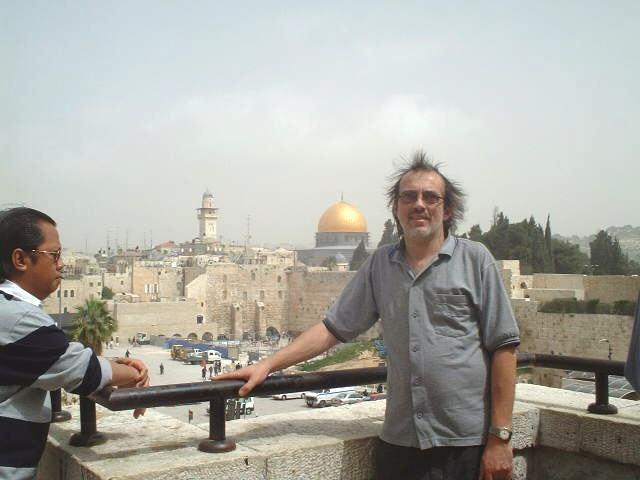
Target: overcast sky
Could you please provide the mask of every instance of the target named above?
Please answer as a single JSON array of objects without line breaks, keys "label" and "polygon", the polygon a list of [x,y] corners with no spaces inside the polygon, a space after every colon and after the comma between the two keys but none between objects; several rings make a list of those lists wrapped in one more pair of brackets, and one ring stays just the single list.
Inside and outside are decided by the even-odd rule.
[{"label": "overcast sky", "polygon": [[319,216],[341,196],[365,214],[374,247],[389,215],[384,196],[387,178],[397,162],[421,148],[445,164],[444,173],[461,182],[469,196],[464,230],[477,223],[487,230],[495,206],[515,222],[532,215],[543,224],[549,212],[554,233],[587,235],[609,225],[639,225],[640,2],[593,2],[211,2],[25,2],[0,0],[0,208],[22,203],[45,211],[57,219],[65,247],[96,250],[109,238],[134,246],[152,242],[189,240],[197,235],[196,210],[207,187],[220,211],[218,229],[224,241],[244,241],[249,216],[253,242],[313,246]]}]

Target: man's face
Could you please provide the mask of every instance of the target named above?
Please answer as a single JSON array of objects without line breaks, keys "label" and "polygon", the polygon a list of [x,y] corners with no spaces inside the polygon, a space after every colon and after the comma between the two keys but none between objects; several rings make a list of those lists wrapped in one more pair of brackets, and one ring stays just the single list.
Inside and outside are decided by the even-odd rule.
[{"label": "man's face", "polygon": [[[418,170],[409,172],[402,177],[399,186],[399,197],[395,206],[394,211],[404,231],[405,238],[429,240],[438,235],[444,236],[444,220],[449,219],[449,214],[445,211],[444,204],[445,185],[441,176],[435,172],[431,171]],[[436,200],[438,196],[442,200],[433,205],[429,200]]]},{"label": "man's face", "polygon": [[60,250],[61,246],[59,236],[56,227],[47,222],[41,221],[38,225],[43,236],[43,240],[37,249],[40,253],[36,253],[29,255],[27,251],[26,262],[27,268],[25,278],[31,288],[31,293],[42,301],[48,296],[57,289],[61,281],[64,264],[61,258],[58,261],[54,260],[54,255],[46,252],[55,252]]}]

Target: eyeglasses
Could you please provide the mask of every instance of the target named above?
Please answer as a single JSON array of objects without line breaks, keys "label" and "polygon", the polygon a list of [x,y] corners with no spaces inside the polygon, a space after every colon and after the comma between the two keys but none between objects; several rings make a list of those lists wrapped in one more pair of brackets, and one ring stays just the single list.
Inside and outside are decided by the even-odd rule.
[{"label": "eyeglasses", "polygon": [[59,249],[56,251],[48,251],[36,249],[31,250],[31,252],[36,254],[43,253],[50,255],[56,264],[60,261],[62,251],[63,250]]},{"label": "eyeglasses", "polygon": [[403,203],[408,204],[412,204],[418,201],[421,196],[425,204],[429,206],[436,206],[440,204],[444,201],[444,197],[435,192],[426,190],[421,192],[414,190],[406,190],[399,193],[399,198]]}]

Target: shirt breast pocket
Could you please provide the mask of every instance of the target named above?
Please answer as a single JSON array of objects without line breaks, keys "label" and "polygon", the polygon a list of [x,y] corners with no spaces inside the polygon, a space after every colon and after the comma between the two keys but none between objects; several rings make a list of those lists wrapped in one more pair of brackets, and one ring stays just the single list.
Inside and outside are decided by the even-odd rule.
[{"label": "shirt breast pocket", "polygon": [[468,299],[465,295],[443,294],[436,294],[435,303],[433,309],[433,319],[432,323],[434,330],[438,335],[450,337],[459,337],[469,335],[477,330],[477,326],[474,318],[473,311],[469,303]]}]

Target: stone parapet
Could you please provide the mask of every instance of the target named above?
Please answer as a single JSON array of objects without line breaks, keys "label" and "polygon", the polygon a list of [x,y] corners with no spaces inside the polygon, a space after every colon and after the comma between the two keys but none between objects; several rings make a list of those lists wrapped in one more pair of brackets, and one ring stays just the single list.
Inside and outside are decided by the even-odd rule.
[{"label": "stone parapet", "polygon": [[[79,430],[78,412],[72,408],[73,419],[69,422],[52,425],[48,445],[39,470],[39,480],[109,479],[114,480],[158,480],[223,478],[227,480],[320,478],[325,479],[373,479],[373,455],[376,438],[382,426],[386,402],[378,401],[334,408],[315,409],[227,422],[227,435],[238,443],[235,451],[222,454],[203,453],[197,450],[198,442],[208,437],[208,425],[191,425],[152,411],[141,420],[133,421],[130,412],[111,412],[98,406],[98,429],[108,437],[107,443],[89,448],[72,447],[67,444],[71,434]],[[520,383],[517,388],[517,399],[514,410],[514,479],[619,479],[640,478],[640,402],[612,399],[619,409],[619,415],[600,416],[587,413],[586,406],[594,400],[591,395]]]}]

